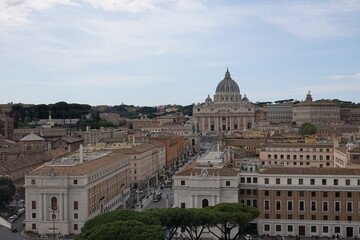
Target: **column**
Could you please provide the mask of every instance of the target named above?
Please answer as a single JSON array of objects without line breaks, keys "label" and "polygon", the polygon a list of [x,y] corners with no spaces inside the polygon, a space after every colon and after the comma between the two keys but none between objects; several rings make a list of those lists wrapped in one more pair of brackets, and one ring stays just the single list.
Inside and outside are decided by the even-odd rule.
[{"label": "column", "polygon": [[46,207],[47,203],[46,205],[46,195],[44,192],[43,197],[43,201],[42,205],[43,203],[42,207],[43,207],[44,220],[49,220],[48,211],[47,213]]},{"label": "column", "polygon": [[202,129],[199,131],[204,132],[205,130],[205,119],[203,116],[201,119],[201,125],[200,129]]},{"label": "column", "polygon": [[[68,220],[68,211],[69,213],[68,204],[69,206],[68,199],[68,194],[66,194],[68,193],[64,194],[64,204],[65,202],[64,207],[64,219],[65,221]],[[87,208],[86,211],[87,213]]]},{"label": "column", "polygon": [[[44,211],[43,204],[44,206],[43,197],[44,194],[42,192],[40,196],[40,203],[39,201],[40,210],[39,208],[40,212],[40,219],[43,220],[44,220]],[[28,210],[27,212],[29,212]]]},{"label": "column", "polygon": [[246,118],[247,117],[243,117],[243,129],[247,129]]},{"label": "column", "polygon": [[225,127],[227,131],[228,128],[228,117],[226,117],[225,120]]},{"label": "column", "polygon": [[59,213],[60,217],[59,215],[59,220],[63,221],[64,219],[64,195],[65,194],[61,193],[60,200],[60,202],[59,206],[60,204]]},{"label": "column", "polygon": [[218,117],[214,119],[214,130],[217,131],[218,131],[219,127],[219,118]]},{"label": "column", "polygon": [[211,131],[211,117],[208,117],[208,131]]},{"label": "column", "polygon": [[251,120],[252,120],[252,128],[254,128],[255,121],[253,116]]},{"label": "column", "polygon": [[230,118],[230,130],[234,129],[233,128],[233,121],[231,120],[233,120],[231,116]]}]

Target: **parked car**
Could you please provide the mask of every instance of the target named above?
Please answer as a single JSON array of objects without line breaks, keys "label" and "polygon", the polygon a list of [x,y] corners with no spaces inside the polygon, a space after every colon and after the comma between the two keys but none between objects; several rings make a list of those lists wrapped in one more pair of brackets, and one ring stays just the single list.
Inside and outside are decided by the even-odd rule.
[{"label": "parked car", "polygon": [[162,198],[162,193],[157,193],[153,195],[153,202],[157,202],[161,200]]},{"label": "parked car", "polygon": [[25,214],[25,208],[20,208],[18,211],[18,215],[21,216],[24,212]]},{"label": "parked car", "polygon": [[12,226],[11,229],[12,232],[15,233],[17,232],[17,228],[14,226]]},{"label": "parked car", "polygon": [[16,218],[13,217],[15,216],[10,216],[8,219],[9,224],[10,223],[13,223],[14,222]]},{"label": "parked car", "polygon": [[22,225],[25,226],[26,224],[26,220],[23,220]]}]

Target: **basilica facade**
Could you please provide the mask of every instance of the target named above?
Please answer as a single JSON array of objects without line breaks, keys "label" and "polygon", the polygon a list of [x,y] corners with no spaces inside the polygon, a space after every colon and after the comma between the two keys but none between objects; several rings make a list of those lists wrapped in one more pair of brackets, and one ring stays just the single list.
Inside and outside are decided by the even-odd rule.
[{"label": "basilica facade", "polygon": [[242,98],[238,84],[232,79],[228,69],[225,74],[225,78],[218,84],[213,99],[209,95],[206,99],[204,103],[198,103],[193,106],[193,117],[194,131],[197,132],[224,131],[251,129],[254,125],[255,121],[255,107],[246,96],[246,93]]}]

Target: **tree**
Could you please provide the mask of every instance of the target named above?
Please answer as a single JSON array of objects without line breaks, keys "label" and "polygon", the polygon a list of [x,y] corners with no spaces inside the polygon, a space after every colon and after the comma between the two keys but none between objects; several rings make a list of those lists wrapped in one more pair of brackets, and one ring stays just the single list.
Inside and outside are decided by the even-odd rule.
[{"label": "tree", "polygon": [[179,228],[186,226],[187,220],[188,219],[187,212],[185,209],[179,208],[164,208],[160,209],[151,209],[145,212],[145,213],[154,218],[159,219],[164,230],[166,234],[165,239],[170,240],[172,239]]},{"label": "tree", "polygon": [[0,178],[0,206],[4,207],[5,205],[10,203],[15,192],[15,187],[12,182],[9,178],[1,177]]},{"label": "tree", "polygon": [[[209,211],[213,211],[214,216],[216,216],[215,225],[209,225],[208,228],[211,233],[220,239],[222,237],[217,235],[214,231],[212,231],[211,227],[215,227],[216,229],[220,230],[223,235],[223,239],[227,240],[234,239],[238,239],[244,232],[246,228],[252,220],[259,216],[259,212],[256,208],[240,203],[222,203],[212,207],[208,207]],[[233,230],[237,230],[236,234],[231,238]]]},{"label": "tree", "polygon": [[209,211],[208,208],[189,208],[191,209],[186,209],[186,214],[187,218],[186,219],[185,224],[182,228],[188,234],[187,238],[192,240],[196,240],[200,239],[203,232],[209,225],[213,225],[216,224],[216,218],[215,211]]},{"label": "tree", "polygon": [[[87,221],[83,227],[81,233],[81,235],[84,239],[88,239],[88,235],[89,236],[94,233],[95,230],[99,227],[103,225],[107,225],[114,222],[121,221],[134,221],[147,225],[160,225],[160,221],[157,219],[137,211],[131,210],[126,210],[121,209],[109,212],[97,216]],[[115,238],[108,238],[111,239],[117,239]]]},{"label": "tree", "polygon": [[300,128],[300,131],[302,135],[310,135],[315,133],[316,131],[316,130],[315,126],[310,123],[306,122],[302,124]]}]

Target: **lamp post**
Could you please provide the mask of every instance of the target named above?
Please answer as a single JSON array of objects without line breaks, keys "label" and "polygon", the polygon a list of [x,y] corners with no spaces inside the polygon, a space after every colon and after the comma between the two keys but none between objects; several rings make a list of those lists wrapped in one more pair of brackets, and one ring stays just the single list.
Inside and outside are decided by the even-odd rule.
[{"label": "lamp post", "polygon": [[53,239],[55,240],[55,219],[56,217],[55,212],[57,209],[57,207],[51,207],[52,213],[53,227]]}]

